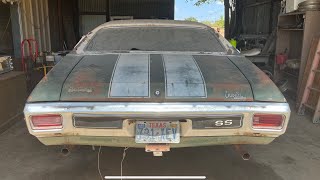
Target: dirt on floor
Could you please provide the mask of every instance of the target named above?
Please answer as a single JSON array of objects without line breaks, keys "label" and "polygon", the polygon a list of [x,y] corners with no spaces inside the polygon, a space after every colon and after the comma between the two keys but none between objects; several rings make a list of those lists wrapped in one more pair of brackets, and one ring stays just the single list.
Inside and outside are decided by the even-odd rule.
[{"label": "dirt on floor", "polygon": [[[249,151],[252,157],[250,161],[243,161],[239,155],[234,150],[232,146],[220,146],[193,148],[173,149],[171,153],[167,153],[162,157],[154,157],[149,153],[145,153],[143,149],[129,149],[124,160],[123,175],[197,175],[206,176],[210,180],[228,180],[232,179],[249,180],[318,180],[320,176],[320,125],[311,124],[311,117],[298,116],[293,110],[288,132],[269,145],[247,145],[243,147]],[[93,152],[92,147],[87,146],[79,147],[73,150],[69,157],[65,157],[59,154],[60,147],[46,147],[29,134],[23,121],[22,120],[0,136],[0,174],[2,180],[31,179],[35,180],[50,179],[68,180],[71,179],[91,179],[100,179],[97,162],[98,147]],[[102,175],[115,176],[120,175],[120,164],[123,153],[123,148],[111,148],[103,147],[100,158],[100,164]]]}]

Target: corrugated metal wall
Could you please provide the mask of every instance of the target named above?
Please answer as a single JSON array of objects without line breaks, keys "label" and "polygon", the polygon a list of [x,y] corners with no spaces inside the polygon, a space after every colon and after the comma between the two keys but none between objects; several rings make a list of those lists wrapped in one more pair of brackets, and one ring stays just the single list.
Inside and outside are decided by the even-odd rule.
[{"label": "corrugated metal wall", "polygon": [[107,6],[109,2],[106,0],[90,0],[92,1],[84,0],[78,0],[79,11],[80,15],[79,20],[79,33],[81,36],[86,34],[92,30],[96,27],[106,22],[107,18],[107,10],[108,12]]},{"label": "corrugated metal wall", "polygon": [[80,19],[79,28],[79,32],[82,37],[84,35],[91,31],[98,26],[106,22],[106,16],[104,15],[81,15],[79,19]]},{"label": "corrugated metal wall", "polygon": [[110,0],[110,15],[113,16],[133,16],[134,19],[174,19],[174,0]]},{"label": "corrugated metal wall", "polygon": [[[49,21],[48,4],[48,0],[23,0],[19,2],[20,22],[20,28],[22,31],[21,36],[21,40],[26,39],[32,38],[37,40],[39,45],[39,51],[51,51],[51,45],[50,32]],[[26,48],[24,52],[27,52]]]},{"label": "corrugated metal wall", "polygon": [[0,2],[0,54],[11,54],[12,52],[12,39],[10,13],[10,5],[8,4],[4,4]]},{"label": "corrugated metal wall", "polygon": [[132,16],[137,19],[142,19],[140,18],[148,19],[155,18],[174,19],[174,0],[108,0],[90,0],[92,1],[84,0],[79,0],[79,11],[83,13],[107,13],[106,7],[108,7],[107,4],[109,1],[110,12],[110,16]]},{"label": "corrugated metal wall", "polygon": [[240,5],[242,13],[237,15],[241,17],[241,20],[242,34],[268,34],[272,32],[272,31],[276,26],[277,21],[277,17],[281,9],[279,1],[267,0],[239,0],[236,2],[241,4]]},{"label": "corrugated metal wall", "polygon": [[79,5],[79,11],[82,12],[106,12],[106,5],[107,1],[105,0],[90,0],[92,1],[84,0],[80,0],[78,1]]},{"label": "corrugated metal wall", "polygon": [[80,35],[83,35],[90,31],[97,26],[107,21],[108,17],[117,16],[117,17],[122,16],[131,17],[134,19],[174,19],[174,0],[90,0],[92,1],[84,0],[78,0],[79,14],[80,14],[79,21],[79,27]]},{"label": "corrugated metal wall", "polygon": [[[69,7],[71,1],[67,1],[62,1],[62,16],[61,14],[64,23],[66,18],[71,19],[69,24],[72,24],[74,18],[79,24],[75,23],[73,27],[78,27],[82,31],[88,31],[88,29],[92,29],[91,24],[94,22],[98,25],[103,22],[101,18],[98,23],[89,19],[88,19],[86,15],[105,15],[107,21],[108,15],[113,16],[132,16],[137,19],[153,19],[151,18],[160,19],[160,18],[167,19],[174,19],[174,0],[78,0],[78,9],[75,11],[76,6]],[[39,43],[39,51],[50,51],[52,50],[50,37],[55,40],[53,43],[53,51],[62,50],[62,46],[58,41],[68,40],[56,36],[60,35],[64,29],[59,26],[67,26],[64,24],[59,24],[57,16],[59,16],[57,5],[58,0],[22,0],[19,4],[21,36],[21,40],[28,38],[35,38]],[[50,11],[55,11],[50,13],[50,18],[49,16],[48,1],[54,7],[50,7]],[[84,15],[86,19],[77,16],[77,11],[79,12],[79,16]],[[68,9],[64,11],[66,3],[68,5]],[[91,17],[95,19],[95,16]],[[85,25],[89,23],[89,26]]]}]

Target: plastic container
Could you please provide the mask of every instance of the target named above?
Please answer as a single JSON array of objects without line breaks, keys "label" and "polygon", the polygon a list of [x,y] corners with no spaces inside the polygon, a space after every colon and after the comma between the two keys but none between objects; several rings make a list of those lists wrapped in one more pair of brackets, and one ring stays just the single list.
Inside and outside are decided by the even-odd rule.
[{"label": "plastic container", "polygon": [[279,65],[285,64],[288,58],[289,57],[285,54],[281,53],[282,54],[278,54],[276,57],[276,63]]}]

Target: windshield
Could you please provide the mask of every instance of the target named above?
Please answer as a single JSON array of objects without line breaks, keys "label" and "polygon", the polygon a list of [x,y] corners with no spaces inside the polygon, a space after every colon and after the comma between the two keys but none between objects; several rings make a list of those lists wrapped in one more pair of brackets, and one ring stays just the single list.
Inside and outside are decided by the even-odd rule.
[{"label": "windshield", "polygon": [[85,51],[107,51],[126,50],[130,51],[134,50],[141,51],[181,51],[204,52],[224,52],[225,50],[216,36],[206,28],[177,27],[120,27],[116,28],[107,28],[99,30],[93,38],[85,49]]}]

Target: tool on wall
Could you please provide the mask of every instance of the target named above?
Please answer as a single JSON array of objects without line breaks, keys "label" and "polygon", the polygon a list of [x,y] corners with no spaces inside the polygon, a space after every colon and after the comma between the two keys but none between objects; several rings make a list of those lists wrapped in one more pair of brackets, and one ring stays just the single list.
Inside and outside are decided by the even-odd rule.
[{"label": "tool on wall", "polygon": [[[28,44],[29,55],[31,58],[34,65],[36,62],[37,57],[38,59],[39,53],[38,44],[36,40],[34,39],[24,39],[21,43],[21,47],[20,45],[21,51],[21,56],[22,66],[22,70],[27,73],[30,68],[30,63],[29,65],[27,61],[26,63],[24,48],[25,43],[29,43]],[[34,52],[33,50],[34,47]]]},{"label": "tool on wall", "polygon": [[[38,42],[34,39],[25,39],[21,42],[21,46],[22,68],[25,73],[30,73],[31,70],[43,70],[43,75],[45,76],[47,73],[47,69],[53,67],[54,57],[47,52],[39,53]],[[25,58],[24,46],[26,42],[28,44],[29,56],[32,61],[27,61],[26,56]]]},{"label": "tool on wall", "polygon": [[320,97],[319,95],[319,99],[317,102],[316,107],[313,106],[309,104],[308,103],[309,98],[311,91],[315,92],[320,93],[320,89],[315,88],[314,85],[315,78],[316,74],[320,73],[319,65],[320,61],[320,41],[319,39],[318,44],[314,57],[314,58],[312,62],[311,68],[308,76],[306,85],[304,89],[302,99],[299,105],[298,114],[300,115],[304,115],[306,107],[315,111],[314,113],[313,120],[314,123],[320,123]]}]

